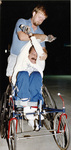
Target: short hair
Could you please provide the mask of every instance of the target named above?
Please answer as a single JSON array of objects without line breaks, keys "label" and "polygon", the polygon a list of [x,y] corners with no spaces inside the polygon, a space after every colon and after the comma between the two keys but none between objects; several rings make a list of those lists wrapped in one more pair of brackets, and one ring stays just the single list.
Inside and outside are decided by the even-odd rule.
[{"label": "short hair", "polygon": [[35,11],[37,14],[39,11],[43,12],[46,17],[48,17],[48,15],[46,9],[44,5],[38,4],[40,5],[38,5],[33,9],[32,13]]}]

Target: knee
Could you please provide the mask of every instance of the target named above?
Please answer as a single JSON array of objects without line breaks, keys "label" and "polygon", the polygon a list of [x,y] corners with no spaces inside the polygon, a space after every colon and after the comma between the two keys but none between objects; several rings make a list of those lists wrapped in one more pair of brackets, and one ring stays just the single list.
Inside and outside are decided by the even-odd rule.
[{"label": "knee", "polygon": [[19,78],[19,77],[23,78],[21,77],[28,77],[29,75],[27,71],[21,71],[19,72],[17,77]]},{"label": "knee", "polygon": [[42,79],[41,75],[38,71],[34,71],[31,75],[32,76],[36,79],[39,79],[37,80]]}]

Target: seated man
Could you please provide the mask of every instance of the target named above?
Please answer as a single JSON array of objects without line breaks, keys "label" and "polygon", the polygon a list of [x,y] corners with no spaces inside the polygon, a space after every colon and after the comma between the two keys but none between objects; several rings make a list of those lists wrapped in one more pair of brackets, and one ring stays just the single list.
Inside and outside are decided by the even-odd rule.
[{"label": "seated man", "polygon": [[[17,60],[14,70],[12,77],[12,82],[14,87],[16,85],[18,87],[18,91],[17,95],[18,99],[24,98],[31,99],[29,100],[33,101],[33,95],[34,97],[34,101],[36,101],[37,97],[38,90],[34,89],[37,88],[39,88],[39,91],[41,91],[42,82],[44,67],[45,69],[45,61],[40,59],[39,56],[43,54],[43,51],[40,45],[36,39],[37,38],[33,37],[31,38],[32,42],[32,45],[31,43],[29,40],[28,44],[24,47],[22,48],[21,52],[18,57]],[[29,52],[29,48],[30,50],[30,55]],[[34,47],[32,46],[33,43]],[[37,82],[37,86],[36,84]],[[39,87],[40,85],[40,89]],[[31,91],[32,90],[34,91]],[[30,94],[31,93],[33,94]],[[34,94],[35,93],[37,94]]]},{"label": "seated man", "polygon": [[[24,62],[24,60],[23,60],[24,64],[22,64],[23,66],[22,71],[19,71],[17,77],[16,85],[18,88],[17,96],[17,100],[22,99],[23,101],[26,100],[30,100],[32,102],[36,102],[41,99],[43,100],[42,95],[41,89],[42,85],[42,70],[39,65],[39,64],[36,63],[37,59],[37,55],[38,56],[36,51],[35,50],[33,46],[30,47],[32,48],[30,48],[28,57],[27,61]],[[33,64],[35,65],[32,65]]]},{"label": "seated man", "polygon": [[[38,100],[42,100],[42,104],[43,104],[42,89],[42,83],[43,73],[45,66],[45,62],[44,58],[42,61],[41,57],[43,54],[43,50],[40,44],[33,35],[30,39],[30,40],[21,50],[21,52],[17,58],[17,60],[12,77],[12,82],[14,87],[16,85],[18,89],[16,98],[16,104],[20,105],[25,106],[27,107],[24,107],[24,113],[27,114],[25,113],[29,112],[27,113],[34,112],[38,109],[36,108]],[[32,114],[33,115],[25,115],[28,120],[29,120],[29,123],[32,127],[34,130],[34,122],[35,118],[37,121],[38,117],[39,116],[35,116]],[[36,123],[36,130],[40,129],[39,128],[37,122]],[[29,107],[34,105],[35,105],[35,108]],[[43,119],[43,116],[41,116],[41,119]],[[18,101],[21,103],[17,103]],[[32,46],[33,44],[34,46],[34,47]],[[30,48],[30,52],[29,50]],[[33,103],[35,104],[32,104]]]},{"label": "seated man", "polygon": [[[37,107],[38,100],[42,100],[42,104],[43,104],[42,89],[42,85],[43,71],[45,67],[45,61],[41,61],[39,58],[39,54],[37,53],[40,53],[36,50],[35,49],[36,48],[37,49],[36,45],[34,49],[34,46],[32,46],[29,42],[27,46],[23,51],[22,49],[20,56],[18,58],[17,63],[14,69],[14,72],[12,78],[12,82],[14,86],[15,84],[18,88],[18,90],[16,100],[16,105],[18,106],[22,105],[23,106],[27,106],[25,107],[24,108],[24,113],[31,112],[35,112],[37,109],[36,105]],[[32,127],[34,130],[34,120],[37,119],[38,116],[34,116],[33,114],[31,115],[26,115],[26,117],[29,121],[29,123]],[[38,128],[37,120],[36,122],[36,130],[38,130],[39,126]],[[35,108],[30,107],[31,105],[36,107],[33,107]],[[34,40],[32,40],[33,42],[34,44]],[[30,50],[28,48],[29,46],[30,48]],[[36,38],[35,41],[36,43]],[[28,49],[28,50],[25,50],[26,49]],[[25,55],[26,52],[26,57]],[[17,77],[17,81],[16,79]],[[19,100],[19,104],[18,102]],[[39,45],[38,46],[39,48]],[[43,117],[42,118],[43,120]]]}]

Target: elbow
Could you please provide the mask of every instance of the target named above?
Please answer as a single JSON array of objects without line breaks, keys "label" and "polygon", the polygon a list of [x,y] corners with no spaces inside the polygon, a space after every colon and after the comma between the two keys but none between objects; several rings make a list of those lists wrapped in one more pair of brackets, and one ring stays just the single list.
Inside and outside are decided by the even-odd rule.
[{"label": "elbow", "polygon": [[18,39],[22,41],[25,39],[23,39],[23,35],[22,31],[21,31],[17,33]]},{"label": "elbow", "polygon": [[23,36],[19,35],[18,38],[19,40],[23,41]]},{"label": "elbow", "polygon": [[29,39],[28,35],[25,33],[21,31],[20,30],[17,34],[19,40],[24,41],[28,41]]}]

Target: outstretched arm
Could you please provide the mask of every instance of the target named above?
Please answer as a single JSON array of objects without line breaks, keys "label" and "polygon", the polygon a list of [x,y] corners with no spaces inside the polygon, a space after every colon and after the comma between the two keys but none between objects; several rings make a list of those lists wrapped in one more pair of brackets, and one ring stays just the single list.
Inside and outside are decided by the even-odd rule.
[{"label": "outstretched arm", "polygon": [[48,36],[44,34],[33,34],[31,33],[29,34],[26,33],[22,31],[20,31],[18,32],[17,33],[19,40],[24,41],[29,41],[30,39],[30,35],[31,34],[33,36],[35,36],[37,40],[38,38],[40,41],[41,42],[46,41],[51,42],[55,40],[57,38],[52,35],[48,35]]},{"label": "outstretched arm", "polygon": [[[24,31],[21,31],[17,32],[17,33],[19,40],[24,41],[29,41],[30,39],[29,35],[23,32]],[[44,34],[33,34],[31,35],[36,37],[36,39],[40,39],[41,43],[42,42],[46,39],[47,36]]]}]

